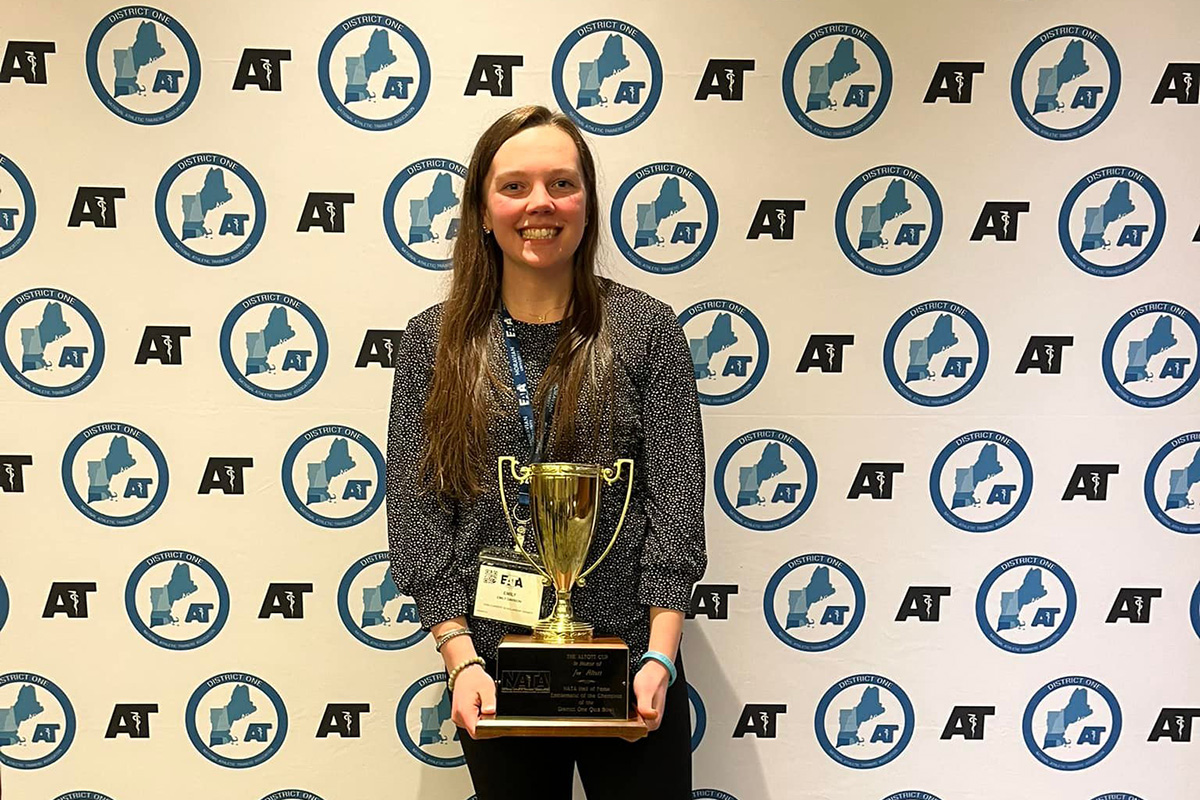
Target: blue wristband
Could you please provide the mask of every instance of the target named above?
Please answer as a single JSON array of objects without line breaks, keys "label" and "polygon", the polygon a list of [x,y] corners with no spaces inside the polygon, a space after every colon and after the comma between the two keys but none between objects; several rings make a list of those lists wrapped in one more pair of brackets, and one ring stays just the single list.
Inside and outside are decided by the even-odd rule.
[{"label": "blue wristband", "polygon": [[668,686],[672,686],[677,677],[677,671],[672,661],[664,654],[657,651],[649,650],[644,653],[641,659],[641,664],[648,660],[653,660],[663,665],[668,672],[669,678]]}]

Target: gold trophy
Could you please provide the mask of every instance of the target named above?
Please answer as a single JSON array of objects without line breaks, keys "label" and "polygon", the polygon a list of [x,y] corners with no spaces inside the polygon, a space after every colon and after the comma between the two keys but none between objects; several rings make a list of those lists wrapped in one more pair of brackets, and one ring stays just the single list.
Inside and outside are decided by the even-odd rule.
[{"label": "gold trophy", "polygon": [[[633,740],[647,734],[644,722],[629,713],[630,682],[627,645],[617,637],[594,637],[592,624],[574,618],[570,594],[609,554],[624,522],[632,494],[633,460],[619,458],[612,467],[589,464],[544,462],[518,468],[515,457],[504,456],[498,459],[499,486],[506,519],[519,551],[555,592],[555,605],[550,615],[536,622],[530,635],[507,635],[499,646],[497,672],[497,715],[482,718],[476,732],[480,738],[504,735],[543,736],[555,735],[616,736]],[[628,477],[623,509],[606,548],[590,567],[583,567],[596,530],[602,484],[615,484],[624,470]],[[529,485],[531,536],[537,559],[525,549],[530,537],[522,524],[514,524],[504,488],[506,465],[517,483]]]}]

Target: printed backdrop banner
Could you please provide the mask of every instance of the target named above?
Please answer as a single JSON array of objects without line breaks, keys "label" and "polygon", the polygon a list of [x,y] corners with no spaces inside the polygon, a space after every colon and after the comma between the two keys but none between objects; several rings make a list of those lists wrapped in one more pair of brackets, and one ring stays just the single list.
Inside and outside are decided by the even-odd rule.
[{"label": "printed backdrop banner", "polygon": [[600,164],[605,273],[672,303],[687,334],[704,409],[710,568],[694,594],[685,635],[697,798],[853,800],[1180,800],[1195,794],[1200,703],[1200,479],[1197,102],[1200,97],[1200,8],[1184,3],[1063,2],[783,3],[423,4],[166,2],[148,7],[51,0],[9,4],[0,14],[0,772],[11,799],[352,800],[373,797],[467,800],[471,792],[437,654],[387,572],[383,466],[393,353],[409,317],[444,297],[471,146],[490,121],[520,103],[558,107],[586,130]]}]

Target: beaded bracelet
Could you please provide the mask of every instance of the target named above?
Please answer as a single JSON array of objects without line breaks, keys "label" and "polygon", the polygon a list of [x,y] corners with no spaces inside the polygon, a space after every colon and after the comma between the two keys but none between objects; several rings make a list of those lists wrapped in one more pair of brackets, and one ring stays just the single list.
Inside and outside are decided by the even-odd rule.
[{"label": "beaded bracelet", "polygon": [[468,659],[451,669],[448,675],[447,683],[447,687],[450,692],[453,692],[456,679],[460,672],[470,666],[477,664],[484,668],[485,662],[482,657],[477,656]]},{"label": "beaded bracelet", "polygon": [[464,635],[473,636],[473,632],[468,628],[455,628],[443,634],[436,639],[435,646],[435,651],[440,652],[445,643],[456,636]]}]

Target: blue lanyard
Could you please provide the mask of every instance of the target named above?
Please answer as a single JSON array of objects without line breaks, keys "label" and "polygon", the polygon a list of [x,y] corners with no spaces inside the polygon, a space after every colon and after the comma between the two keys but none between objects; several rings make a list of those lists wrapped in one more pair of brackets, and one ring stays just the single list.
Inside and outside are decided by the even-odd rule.
[{"label": "blue lanyard", "polygon": [[[529,455],[532,460],[540,459],[542,449],[538,447],[532,402],[528,387],[524,362],[521,354],[514,320],[502,302],[500,309],[505,342],[513,385],[522,422],[529,444]],[[546,419],[551,418],[557,394],[556,387],[552,387],[546,401]],[[522,484],[517,502],[524,507],[529,507],[528,484]]]}]

